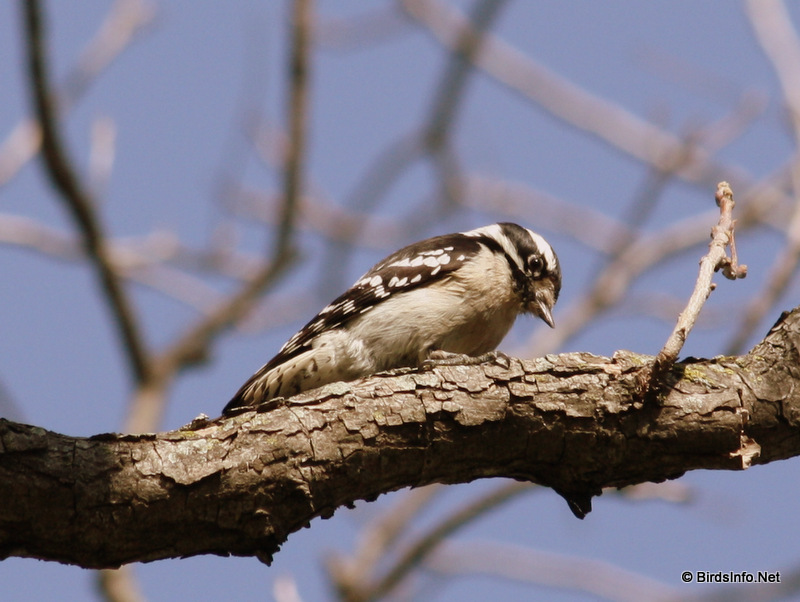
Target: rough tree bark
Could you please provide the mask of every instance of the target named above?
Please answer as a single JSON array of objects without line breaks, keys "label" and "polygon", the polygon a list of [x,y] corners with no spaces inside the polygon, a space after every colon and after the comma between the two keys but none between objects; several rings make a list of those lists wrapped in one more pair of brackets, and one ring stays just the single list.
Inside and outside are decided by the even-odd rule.
[{"label": "rough tree bark", "polygon": [[0,419],[0,557],[17,556],[41,558],[90,567],[115,567],[124,563],[208,553],[258,556],[267,563],[286,538],[318,516],[329,517],[337,507],[404,487],[435,483],[458,483],[486,477],[512,477],[552,487],[587,512],[590,498],[604,488],[675,478],[694,468],[738,470],[800,454],[800,307],[784,315],[761,343],[745,356],[682,361],[664,375],[662,388],[642,397],[638,376],[653,358],[622,351],[609,358],[573,353],[502,365],[458,366],[380,375],[356,383],[340,383],[294,398],[289,405],[274,404],[215,421],[199,420],[179,431],[145,435],[103,435],[79,439]]}]

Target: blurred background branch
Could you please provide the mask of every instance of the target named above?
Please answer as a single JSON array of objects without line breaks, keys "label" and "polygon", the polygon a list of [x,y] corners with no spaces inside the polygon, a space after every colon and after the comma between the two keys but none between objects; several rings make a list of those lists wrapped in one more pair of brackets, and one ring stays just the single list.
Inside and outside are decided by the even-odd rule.
[{"label": "blurred background branch", "polygon": [[41,156],[46,169],[46,175],[54,187],[59,192],[81,235],[84,249],[92,263],[119,332],[123,349],[127,357],[131,376],[136,383],[147,381],[149,367],[146,354],[146,348],[136,314],[118,276],[111,265],[106,246],[106,239],[97,210],[98,203],[83,185],[66,151],[60,129],[58,99],[52,87],[47,56],[47,35],[44,23],[45,17],[38,0],[23,1],[28,55],[28,69],[32,102],[41,133]]}]

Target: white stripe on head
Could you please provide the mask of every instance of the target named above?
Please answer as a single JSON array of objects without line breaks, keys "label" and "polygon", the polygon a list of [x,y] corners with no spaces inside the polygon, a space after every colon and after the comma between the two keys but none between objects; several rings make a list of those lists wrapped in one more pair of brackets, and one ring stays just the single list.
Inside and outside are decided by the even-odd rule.
[{"label": "white stripe on head", "polygon": [[503,232],[502,227],[498,224],[492,224],[469,231],[461,233],[467,236],[474,237],[486,236],[496,241],[501,246],[508,256],[512,258],[517,265],[521,268],[521,259],[518,252],[511,243],[508,238]]},{"label": "white stripe on head", "polygon": [[[513,258],[514,262],[520,267],[523,266],[519,263],[522,261],[517,250],[508,238],[503,232],[502,227],[498,224],[492,224],[462,233],[467,236],[473,237],[486,236],[490,237],[500,244],[509,257]],[[523,228],[537,247],[545,260],[548,270],[555,270],[558,261],[552,248],[542,236],[526,228]]]},{"label": "white stripe on head", "polygon": [[472,237],[476,237],[484,235],[489,236],[496,239],[502,231],[498,223],[485,226],[481,227],[468,231],[461,233],[464,235]]},{"label": "white stripe on head", "polygon": [[554,251],[548,242],[540,235],[528,229],[526,229],[530,236],[541,252],[546,262],[547,267],[549,270],[553,270],[557,264],[557,260]]}]

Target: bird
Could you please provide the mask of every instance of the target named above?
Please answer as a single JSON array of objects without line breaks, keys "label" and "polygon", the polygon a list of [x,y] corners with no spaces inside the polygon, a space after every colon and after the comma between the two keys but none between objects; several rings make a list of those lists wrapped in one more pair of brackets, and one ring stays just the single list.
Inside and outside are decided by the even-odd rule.
[{"label": "bird", "polygon": [[224,415],[240,408],[249,408],[279,397],[286,398],[336,381],[349,381],[391,369],[420,367],[429,362],[477,358],[493,353],[520,314],[533,314],[554,328],[552,312],[561,288],[561,268],[554,250],[542,236],[515,223],[501,222],[464,232],[436,236],[403,247],[376,264],[351,287],[322,310],[282,346],[278,353],[247,380],[222,410]]}]

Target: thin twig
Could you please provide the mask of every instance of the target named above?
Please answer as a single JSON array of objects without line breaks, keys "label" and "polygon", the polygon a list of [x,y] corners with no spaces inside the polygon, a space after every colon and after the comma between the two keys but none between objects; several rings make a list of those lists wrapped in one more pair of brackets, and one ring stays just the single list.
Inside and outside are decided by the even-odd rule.
[{"label": "thin twig", "polygon": [[[464,197],[465,183],[457,154],[451,141],[457,117],[466,99],[466,87],[474,70],[473,66],[482,49],[485,33],[489,30],[507,4],[507,0],[483,0],[475,3],[469,18],[469,26],[457,32],[445,72],[439,80],[421,135],[422,148],[435,171],[439,182],[440,198],[446,202],[438,204],[440,208],[440,218],[445,217],[445,213],[453,210]],[[403,0],[400,5],[409,15],[417,8],[415,0]]]},{"label": "thin twig", "polygon": [[108,256],[105,234],[95,209],[98,205],[81,183],[66,152],[58,127],[56,102],[49,79],[43,18],[38,0],[21,1],[24,10],[28,53],[28,72],[33,103],[42,131],[42,154],[48,178],[59,193],[83,237],[83,243],[103,290],[121,338],[133,379],[138,383],[145,382],[149,369],[146,350],[134,311]]},{"label": "thin twig", "polygon": [[293,5],[289,76],[289,93],[287,101],[289,141],[283,174],[284,202],[281,211],[278,231],[272,257],[277,257],[289,249],[294,229],[294,224],[302,193],[308,112],[309,65],[312,0],[295,0]]},{"label": "thin twig", "polygon": [[[674,364],[702,308],[715,286],[712,280],[714,272],[721,270],[725,277],[732,280],[745,277],[747,273],[746,266],[738,264],[733,233],[735,224],[732,215],[734,203],[732,190],[727,182],[719,182],[715,197],[720,210],[720,216],[718,224],[712,228],[711,235],[712,239],[709,245],[709,252],[701,259],[699,273],[695,287],[686,307],[680,315],[676,325],[664,346],[655,358],[651,375],[651,382]],[[729,245],[731,249],[731,257],[727,256],[726,249]]]},{"label": "thin twig", "polygon": [[[607,266],[594,280],[590,288],[567,307],[560,310],[557,329],[549,329],[532,339],[524,349],[516,351],[515,355],[536,357],[560,348],[595,318],[620,302],[625,296],[636,279],[648,270],[681,252],[699,245],[708,236],[708,229],[704,224],[713,219],[716,211],[709,211],[686,218],[634,242],[618,259]],[[741,203],[737,227],[740,231],[765,221],[769,215],[784,200],[784,194],[778,189],[787,182],[790,167],[786,164],[746,192]]]}]

